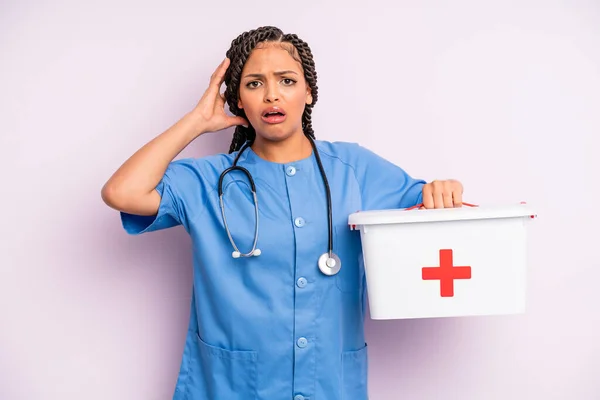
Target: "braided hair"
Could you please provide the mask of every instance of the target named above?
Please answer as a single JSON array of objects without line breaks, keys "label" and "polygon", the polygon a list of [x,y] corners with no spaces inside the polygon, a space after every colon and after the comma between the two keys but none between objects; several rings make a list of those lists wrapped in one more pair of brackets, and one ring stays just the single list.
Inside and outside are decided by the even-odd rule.
[{"label": "braided hair", "polygon": [[[243,68],[253,49],[262,42],[289,43],[293,46],[286,48],[292,57],[302,65],[306,81],[311,90],[312,100],[311,104],[306,104],[302,118],[302,128],[305,135],[314,139],[315,138],[311,119],[312,109],[318,98],[317,75],[311,50],[308,45],[295,34],[284,34],[279,28],[271,26],[266,26],[245,32],[232,41],[226,55],[230,60],[230,65],[225,74],[224,81],[226,85],[225,98],[232,114],[236,116],[240,116],[248,120],[243,109],[238,108],[238,96],[241,77]],[[250,123],[247,128],[243,126],[236,126],[232,141],[230,146],[229,153],[239,150],[246,141],[254,142],[257,134]]]}]

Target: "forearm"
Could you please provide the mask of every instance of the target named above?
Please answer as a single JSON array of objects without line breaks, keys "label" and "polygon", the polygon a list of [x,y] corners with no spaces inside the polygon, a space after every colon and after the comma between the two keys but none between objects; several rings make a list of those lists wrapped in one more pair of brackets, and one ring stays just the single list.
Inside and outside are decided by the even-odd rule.
[{"label": "forearm", "polygon": [[115,208],[121,208],[117,205],[146,196],[153,191],[162,178],[171,161],[188,145],[203,132],[198,118],[194,113],[189,113],[168,129],[146,144],[125,161],[106,183],[102,189],[102,197],[107,204]]}]

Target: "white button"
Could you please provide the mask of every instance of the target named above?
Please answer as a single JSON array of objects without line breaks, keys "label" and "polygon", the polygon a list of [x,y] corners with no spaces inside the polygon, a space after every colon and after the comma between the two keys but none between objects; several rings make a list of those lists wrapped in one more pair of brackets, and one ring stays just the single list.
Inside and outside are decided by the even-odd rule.
[{"label": "white button", "polygon": [[289,176],[294,176],[296,173],[296,168],[292,166],[288,166],[286,169],[286,174]]},{"label": "white button", "polygon": [[297,280],[297,286],[300,288],[304,288],[307,284],[307,279],[303,277],[302,277]]},{"label": "white button", "polygon": [[303,348],[305,348],[307,346],[308,342],[306,338],[302,337],[298,339],[297,343],[298,347]]},{"label": "white button", "polygon": [[297,227],[303,227],[305,224],[305,222],[303,218],[299,217],[295,219],[295,222],[294,222]]},{"label": "white button", "polygon": [[301,395],[296,395],[294,398],[294,400],[305,400],[305,397]]}]

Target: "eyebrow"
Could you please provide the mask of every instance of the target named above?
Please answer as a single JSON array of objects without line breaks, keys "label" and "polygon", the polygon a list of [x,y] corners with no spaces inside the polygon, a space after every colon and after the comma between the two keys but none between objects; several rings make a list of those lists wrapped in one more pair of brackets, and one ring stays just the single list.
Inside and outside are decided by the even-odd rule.
[{"label": "eyebrow", "polygon": [[[279,76],[287,74],[294,74],[298,75],[298,73],[294,71],[290,70],[285,70],[283,71],[278,71],[274,73],[274,74]],[[262,78],[265,76],[262,74],[248,74],[243,77],[245,78]]]}]

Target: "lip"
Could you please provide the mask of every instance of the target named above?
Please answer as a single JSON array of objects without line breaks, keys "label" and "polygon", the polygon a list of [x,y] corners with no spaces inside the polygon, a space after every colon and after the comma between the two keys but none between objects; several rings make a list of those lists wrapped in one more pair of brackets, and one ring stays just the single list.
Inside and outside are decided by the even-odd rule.
[{"label": "lip", "polygon": [[[285,110],[280,107],[271,107],[264,109],[261,114],[262,121],[268,124],[277,124],[283,122],[286,118],[287,116]],[[271,118],[267,119],[266,114],[272,112],[277,112],[282,114],[281,116],[273,117],[269,117]]]},{"label": "lip", "polygon": [[267,113],[272,112],[276,112],[286,115],[286,113],[284,109],[280,107],[274,106],[275,107],[270,107],[263,110],[261,115],[264,117]]}]

